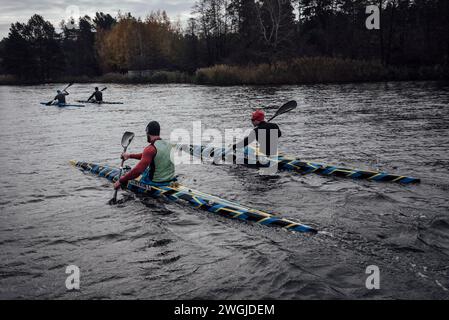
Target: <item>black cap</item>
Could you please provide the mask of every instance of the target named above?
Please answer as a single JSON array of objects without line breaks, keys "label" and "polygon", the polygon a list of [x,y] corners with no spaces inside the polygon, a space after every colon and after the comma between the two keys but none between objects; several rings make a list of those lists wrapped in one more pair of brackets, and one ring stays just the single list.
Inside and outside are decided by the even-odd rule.
[{"label": "black cap", "polygon": [[147,125],[146,130],[147,135],[159,136],[160,134],[160,126],[158,122],[156,121],[152,121]]},{"label": "black cap", "polygon": [[100,89],[97,87],[95,87],[95,90],[98,91]]}]

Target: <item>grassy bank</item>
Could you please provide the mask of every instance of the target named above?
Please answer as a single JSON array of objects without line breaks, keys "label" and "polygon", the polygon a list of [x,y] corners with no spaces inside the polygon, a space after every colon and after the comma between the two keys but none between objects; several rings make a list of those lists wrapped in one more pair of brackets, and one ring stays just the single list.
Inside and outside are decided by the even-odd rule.
[{"label": "grassy bank", "polygon": [[364,82],[373,81],[418,80],[437,80],[448,79],[449,70],[440,66],[430,67],[422,67],[417,69],[402,67],[386,67],[378,62],[337,59],[333,58],[321,58],[301,58],[295,59],[289,62],[281,62],[269,65],[265,64],[241,67],[237,66],[219,65],[208,68],[199,69],[196,73],[196,83],[202,84],[221,85],[250,84],[256,85],[269,84],[299,84],[322,83]]},{"label": "grassy bank", "polygon": [[[176,71],[158,71],[146,76],[130,76],[125,74],[111,73],[96,77],[67,77],[52,79],[45,82],[112,83],[132,84],[137,83],[159,84],[172,83],[187,83],[224,86],[229,85],[272,85],[295,84],[330,83],[386,81],[427,80],[449,80],[449,66],[424,66],[420,68],[384,66],[380,63],[375,61],[365,61],[331,58],[315,57],[313,58],[299,58],[286,62],[279,62],[271,64],[265,64],[241,66],[219,65],[198,69],[194,75]],[[0,84],[31,84],[43,82],[24,81],[10,76],[0,76]]]}]

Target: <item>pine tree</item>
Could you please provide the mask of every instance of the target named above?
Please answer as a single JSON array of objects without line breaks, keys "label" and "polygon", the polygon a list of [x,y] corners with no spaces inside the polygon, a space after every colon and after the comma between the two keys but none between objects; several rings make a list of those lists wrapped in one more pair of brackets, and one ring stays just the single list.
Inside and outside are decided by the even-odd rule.
[{"label": "pine tree", "polygon": [[8,36],[4,41],[4,49],[3,64],[7,72],[18,77],[23,79],[42,80],[48,80],[61,74],[64,68],[64,64],[63,57],[58,37],[53,26],[50,22],[44,20],[42,16],[34,14],[26,24],[18,23],[11,25],[10,31]]}]

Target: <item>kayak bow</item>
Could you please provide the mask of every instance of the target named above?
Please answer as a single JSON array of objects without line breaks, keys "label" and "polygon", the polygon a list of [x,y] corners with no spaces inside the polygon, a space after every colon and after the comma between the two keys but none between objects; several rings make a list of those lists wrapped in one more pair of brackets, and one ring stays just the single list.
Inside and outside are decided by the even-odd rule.
[{"label": "kayak bow", "polygon": [[[251,167],[269,167],[269,161],[277,163],[278,169],[284,171],[290,171],[301,174],[315,173],[326,176],[333,176],[382,182],[395,182],[405,184],[416,183],[420,183],[420,179],[416,178],[398,175],[390,174],[383,172],[371,171],[345,168],[322,164],[311,162],[303,161],[297,158],[280,155],[269,160],[265,155],[255,152],[254,148],[246,148],[244,155],[244,161],[238,162],[238,164],[244,164]],[[177,144],[176,147],[181,150],[189,152],[193,156],[203,159],[211,159],[225,161],[231,160],[236,163],[237,156],[230,149],[197,145],[193,145]],[[256,159],[256,154],[259,159],[264,159],[263,163],[267,163],[267,165],[251,165],[245,164],[249,158]]]},{"label": "kayak bow", "polygon": [[[317,233],[317,230],[309,226],[273,215],[266,212],[249,208],[234,202],[229,201],[179,185],[175,183],[169,186],[150,186],[139,182],[139,179],[129,181],[125,188],[138,194],[144,194],[156,198],[162,196],[170,200],[175,201],[181,200],[189,204],[195,208],[215,213],[228,218],[254,222],[264,225],[282,228],[286,230],[301,232]],[[70,163],[84,171],[106,178],[112,182],[116,182],[121,171],[117,168],[91,163],[72,161]]]}]

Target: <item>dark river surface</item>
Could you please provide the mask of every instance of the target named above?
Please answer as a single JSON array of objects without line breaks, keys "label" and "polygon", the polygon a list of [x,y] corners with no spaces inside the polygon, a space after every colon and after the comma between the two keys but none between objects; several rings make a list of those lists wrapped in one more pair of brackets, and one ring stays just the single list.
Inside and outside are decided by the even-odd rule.
[{"label": "dark river surface", "polygon": [[[107,85],[105,100],[127,102],[123,105],[88,106],[74,109],[40,106],[39,101],[47,101],[65,84],[20,87],[0,86],[0,298],[69,299],[449,299],[449,85],[438,83],[390,83],[264,87],[215,87],[184,85]],[[276,120],[283,130],[280,149],[284,152],[308,160],[363,169],[375,169],[422,178],[420,185],[402,185],[326,177],[313,174],[303,176],[282,172],[270,180],[245,167],[182,164],[176,167],[181,183],[196,189],[314,226],[323,232],[316,235],[306,235],[228,219],[178,203],[133,197],[119,206],[107,205],[114,191],[108,181],[84,174],[68,164],[73,159],[120,166],[120,139],[125,130],[137,133],[129,152],[140,152],[146,144],[145,127],[150,120],[157,120],[163,125],[162,136],[168,138],[175,127],[192,131],[192,121],[201,121],[204,129],[250,128],[250,112],[260,105],[279,105],[293,99],[298,101],[298,109]],[[65,285],[67,265],[79,266],[81,274],[80,291],[68,291]],[[365,285],[369,265],[378,266],[380,273],[380,290],[368,290]],[[88,98],[93,85],[73,85],[69,101]]]}]

